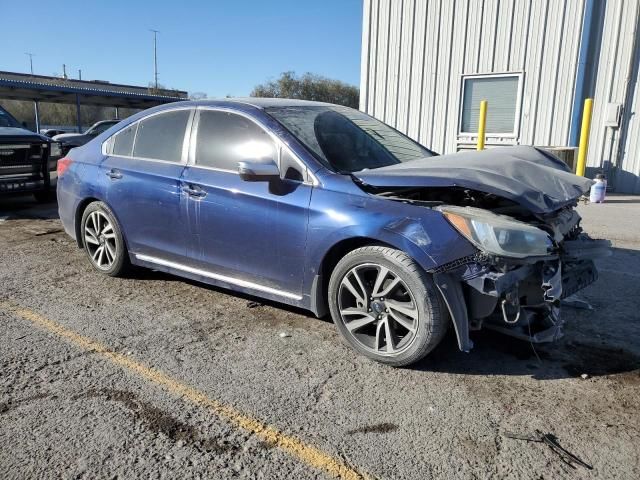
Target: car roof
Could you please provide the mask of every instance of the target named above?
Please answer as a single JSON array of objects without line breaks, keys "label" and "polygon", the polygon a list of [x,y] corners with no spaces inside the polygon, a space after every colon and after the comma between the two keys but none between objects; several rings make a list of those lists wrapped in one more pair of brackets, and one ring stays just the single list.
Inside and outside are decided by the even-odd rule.
[{"label": "car roof", "polygon": [[233,98],[228,98],[200,100],[177,102],[182,105],[211,106],[217,106],[233,104],[241,104],[253,106],[261,109],[273,107],[313,106],[336,106],[330,103],[296,99],[276,98],[248,97],[235,97]]}]

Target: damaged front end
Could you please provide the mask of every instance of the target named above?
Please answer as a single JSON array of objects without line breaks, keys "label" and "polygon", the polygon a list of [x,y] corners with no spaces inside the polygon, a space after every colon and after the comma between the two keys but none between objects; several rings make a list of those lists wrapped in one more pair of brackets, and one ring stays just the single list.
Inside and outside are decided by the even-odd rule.
[{"label": "damaged front end", "polygon": [[[483,326],[521,339],[536,343],[555,341],[562,336],[563,322],[560,313],[561,301],[597,280],[597,272],[593,259],[610,254],[610,242],[603,240],[593,240],[581,231],[579,214],[571,208],[566,208],[555,214],[536,218],[532,227],[549,235],[546,255],[540,252],[530,255],[502,253],[484,249],[479,243],[480,252],[463,265],[441,266],[434,274],[434,278],[450,310],[458,336],[460,349],[467,352],[472,346],[468,334],[468,330],[480,330]],[[514,231],[497,230],[499,235],[508,236]],[[456,290],[458,299],[452,298],[451,292]],[[522,236],[527,236],[528,232],[523,230]]]},{"label": "damaged front end", "polygon": [[561,301],[595,281],[597,277],[594,258],[609,254],[610,241],[590,239],[580,228],[580,215],[574,210],[578,199],[588,191],[593,181],[574,175],[564,163],[547,152],[534,147],[514,146],[471,152],[462,152],[410,161],[354,173],[354,181],[365,191],[376,196],[440,211],[454,228],[477,248],[477,253],[438,267],[431,271],[452,316],[461,350],[468,351],[472,346],[468,332],[486,326],[519,338],[535,342],[553,341],[562,335]]},{"label": "damaged front end", "polygon": [[[448,197],[458,205],[436,201],[434,191],[396,191],[377,192],[391,199],[425,206],[440,211],[459,232],[478,248],[477,253],[440,266],[430,272],[451,314],[461,351],[469,351],[473,346],[468,331],[490,328],[520,339],[537,343],[554,341],[561,337],[563,323],[560,313],[561,301],[597,280],[594,258],[610,255],[610,242],[605,240],[592,240],[580,227],[580,217],[572,204],[546,214],[536,214],[512,202],[490,195],[468,191]],[[486,208],[479,208],[469,205],[481,205]]]}]

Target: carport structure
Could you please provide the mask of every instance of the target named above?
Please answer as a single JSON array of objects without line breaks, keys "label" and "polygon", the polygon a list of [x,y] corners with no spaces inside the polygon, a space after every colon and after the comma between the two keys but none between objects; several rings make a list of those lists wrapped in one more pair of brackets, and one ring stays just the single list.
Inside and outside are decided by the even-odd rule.
[{"label": "carport structure", "polygon": [[36,131],[40,131],[39,102],[76,104],[76,112],[77,128],[80,133],[82,129],[80,105],[85,105],[114,107],[118,117],[118,107],[144,109],[166,103],[189,99],[186,91],[163,89],[153,89],[131,85],[113,84],[107,81],[93,80],[91,81],[0,71],[0,98],[16,100],[28,100],[34,102]]}]

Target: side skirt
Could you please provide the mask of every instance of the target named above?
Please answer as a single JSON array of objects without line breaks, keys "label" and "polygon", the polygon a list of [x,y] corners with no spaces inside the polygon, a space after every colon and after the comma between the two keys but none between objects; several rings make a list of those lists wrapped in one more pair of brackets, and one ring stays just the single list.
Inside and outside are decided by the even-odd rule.
[{"label": "side skirt", "polygon": [[131,253],[130,256],[133,264],[187,278],[208,284],[252,295],[302,308],[309,308],[302,295],[297,294],[285,291],[248,281],[197,268],[151,256]]}]

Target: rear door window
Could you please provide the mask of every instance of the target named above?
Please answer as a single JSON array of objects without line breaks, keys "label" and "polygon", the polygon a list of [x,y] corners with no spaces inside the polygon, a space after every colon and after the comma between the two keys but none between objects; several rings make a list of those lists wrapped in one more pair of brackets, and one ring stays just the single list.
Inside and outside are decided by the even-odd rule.
[{"label": "rear door window", "polygon": [[196,165],[237,172],[238,162],[249,160],[268,160],[277,161],[275,144],[268,133],[251,120],[243,116],[229,112],[208,110],[201,110],[198,125],[195,161]]},{"label": "rear door window", "polygon": [[154,115],[140,121],[135,139],[135,144],[133,150],[133,156],[149,159],[180,163],[182,159],[182,153],[185,133],[191,111],[186,109],[184,110],[178,110]]}]

